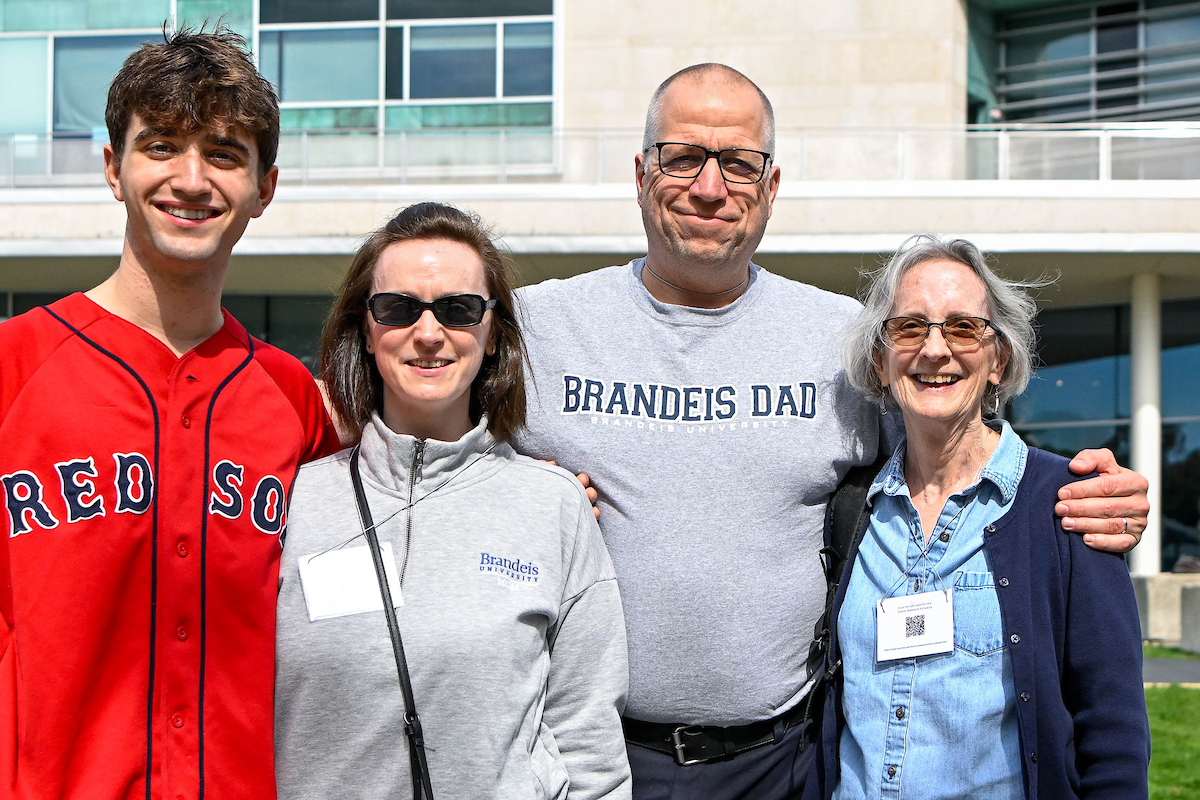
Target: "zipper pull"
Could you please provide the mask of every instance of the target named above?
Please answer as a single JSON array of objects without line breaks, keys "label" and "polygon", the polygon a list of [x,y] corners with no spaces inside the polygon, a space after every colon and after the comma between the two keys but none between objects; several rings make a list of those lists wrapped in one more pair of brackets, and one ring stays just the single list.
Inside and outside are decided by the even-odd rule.
[{"label": "zipper pull", "polygon": [[422,439],[418,439],[415,445],[411,470],[412,480],[413,485],[422,480],[421,472],[423,455],[426,444],[426,440]]}]

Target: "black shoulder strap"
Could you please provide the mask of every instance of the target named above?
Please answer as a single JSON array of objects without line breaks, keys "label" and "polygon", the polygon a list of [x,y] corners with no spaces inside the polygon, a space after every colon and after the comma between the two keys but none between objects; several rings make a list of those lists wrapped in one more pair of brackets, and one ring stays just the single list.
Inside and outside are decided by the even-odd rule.
[{"label": "black shoulder strap", "polygon": [[821,551],[827,584],[825,608],[815,627],[813,644],[810,649],[809,664],[810,673],[825,678],[826,657],[830,650],[831,622],[830,617],[839,582],[856,535],[864,527],[868,513],[866,502],[869,487],[890,458],[890,454],[882,450],[873,464],[857,466],[848,471],[829,501],[827,511],[830,539]]},{"label": "black shoulder strap", "polygon": [[424,745],[422,728],[417,712],[397,619],[372,516],[366,498],[359,470],[359,446],[355,446],[350,457],[349,469],[361,522],[374,564],[383,602],[385,616],[393,648],[401,689],[406,707],[405,718],[405,731],[409,748],[414,800],[422,800],[422,789],[426,800],[433,800],[431,782]]},{"label": "black shoulder strap", "polygon": [[839,581],[855,537],[862,528],[867,515],[866,498],[871,485],[892,454],[884,452],[871,464],[854,467],[847,474],[831,498],[829,508],[831,539],[821,553],[826,557],[827,589],[832,597]]}]

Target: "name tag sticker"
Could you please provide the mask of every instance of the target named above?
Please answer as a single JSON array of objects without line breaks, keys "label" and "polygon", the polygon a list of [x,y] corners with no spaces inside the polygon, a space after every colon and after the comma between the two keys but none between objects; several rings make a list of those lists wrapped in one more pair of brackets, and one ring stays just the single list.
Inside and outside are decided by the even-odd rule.
[{"label": "name tag sticker", "polygon": [[[302,557],[298,562],[299,574],[309,616],[311,622],[362,613],[383,611],[383,603],[378,580],[370,551],[367,546],[332,550]],[[380,548],[391,596],[397,608],[403,605],[398,574],[391,544],[382,541]]]},{"label": "name tag sticker", "polygon": [[877,661],[883,661],[950,652],[954,650],[953,589],[949,589],[899,597],[886,598],[878,601],[876,610],[877,636]]}]

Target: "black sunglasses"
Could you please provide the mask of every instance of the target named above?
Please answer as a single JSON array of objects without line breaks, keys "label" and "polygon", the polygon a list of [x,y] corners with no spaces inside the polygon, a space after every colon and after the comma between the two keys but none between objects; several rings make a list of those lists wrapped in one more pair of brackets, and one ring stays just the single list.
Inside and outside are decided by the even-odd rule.
[{"label": "black sunglasses", "polygon": [[496,299],[487,300],[476,294],[458,294],[441,297],[431,301],[424,301],[408,295],[395,293],[378,293],[368,298],[366,302],[372,316],[378,324],[395,327],[407,327],[416,323],[427,308],[431,310],[436,320],[444,326],[460,328],[476,326],[481,323],[485,312],[495,307]]}]

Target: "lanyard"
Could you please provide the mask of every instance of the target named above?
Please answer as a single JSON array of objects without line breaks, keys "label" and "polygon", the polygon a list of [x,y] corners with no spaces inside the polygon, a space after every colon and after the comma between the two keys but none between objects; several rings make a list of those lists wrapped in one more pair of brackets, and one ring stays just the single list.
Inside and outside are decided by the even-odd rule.
[{"label": "lanyard", "polygon": [[375,568],[398,672],[399,681],[405,702],[404,727],[409,749],[414,800],[422,800],[422,790],[427,800],[433,800],[433,796],[421,725],[417,712],[396,614],[384,568],[384,563],[370,509],[365,494],[359,469],[359,446],[355,446],[350,457],[349,470],[361,522]]}]

